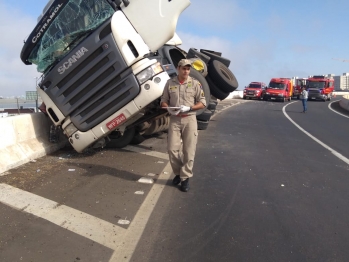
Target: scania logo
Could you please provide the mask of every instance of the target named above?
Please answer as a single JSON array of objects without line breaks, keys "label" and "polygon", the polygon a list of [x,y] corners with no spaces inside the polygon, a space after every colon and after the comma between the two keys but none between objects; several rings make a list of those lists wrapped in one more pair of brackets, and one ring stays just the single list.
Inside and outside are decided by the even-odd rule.
[{"label": "scania logo", "polygon": [[67,70],[85,54],[85,53],[89,51],[84,47],[83,47],[79,50],[72,56],[60,67],[58,69],[59,74],[63,74]]}]

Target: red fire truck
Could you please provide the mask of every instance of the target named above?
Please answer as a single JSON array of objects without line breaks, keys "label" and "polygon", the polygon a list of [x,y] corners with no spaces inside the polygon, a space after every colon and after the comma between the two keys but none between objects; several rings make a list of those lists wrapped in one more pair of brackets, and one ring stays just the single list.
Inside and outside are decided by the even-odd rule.
[{"label": "red fire truck", "polygon": [[333,91],[334,91],[334,79],[330,77],[328,77],[321,75],[316,75],[318,76],[313,76],[309,78],[308,79],[306,88],[308,92],[308,100],[320,100],[324,101],[331,100]]},{"label": "red fire truck", "polygon": [[306,87],[307,85],[308,79],[306,78],[297,78],[296,80],[295,78],[295,83],[293,91],[293,97],[297,97],[295,98],[300,99],[300,96],[302,87]]}]

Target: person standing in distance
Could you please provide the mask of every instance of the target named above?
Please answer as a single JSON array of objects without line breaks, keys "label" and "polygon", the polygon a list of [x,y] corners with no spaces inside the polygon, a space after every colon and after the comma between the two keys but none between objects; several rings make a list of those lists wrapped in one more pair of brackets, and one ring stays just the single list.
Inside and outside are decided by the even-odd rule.
[{"label": "person standing in distance", "polygon": [[203,90],[201,84],[195,79],[189,76],[191,68],[191,60],[183,59],[179,61],[177,69],[178,76],[169,79],[165,86],[161,100],[161,107],[166,108],[171,115],[168,131],[168,150],[170,163],[175,176],[172,182],[175,186],[181,184],[180,188],[183,192],[187,192],[189,189],[189,180],[193,175],[193,168],[196,148],[198,136],[196,114],[195,111],[206,107],[206,102]]},{"label": "person standing in distance", "polygon": [[303,112],[304,114],[307,110],[307,107],[308,93],[305,88],[304,85],[302,88],[301,97],[303,108],[302,114]]}]

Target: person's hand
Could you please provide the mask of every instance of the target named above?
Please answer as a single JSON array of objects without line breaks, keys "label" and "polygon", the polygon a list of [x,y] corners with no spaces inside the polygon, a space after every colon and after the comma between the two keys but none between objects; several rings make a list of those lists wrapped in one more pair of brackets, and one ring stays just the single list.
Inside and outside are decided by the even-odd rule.
[{"label": "person's hand", "polygon": [[180,109],[179,111],[183,113],[185,112],[189,112],[190,111],[190,107],[183,105],[182,106],[181,104]]},{"label": "person's hand", "polygon": [[181,111],[177,109],[173,109],[168,107],[167,110],[171,115],[178,115],[180,112]]}]

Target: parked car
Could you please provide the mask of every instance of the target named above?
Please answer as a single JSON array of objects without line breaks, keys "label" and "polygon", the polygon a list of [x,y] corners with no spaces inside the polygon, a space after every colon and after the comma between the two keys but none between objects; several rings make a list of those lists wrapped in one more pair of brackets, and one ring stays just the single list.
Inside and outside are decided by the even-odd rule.
[{"label": "parked car", "polygon": [[247,86],[245,87],[243,95],[243,99],[258,99],[260,100],[264,98],[266,86],[265,83],[261,82],[252,82]]}]

